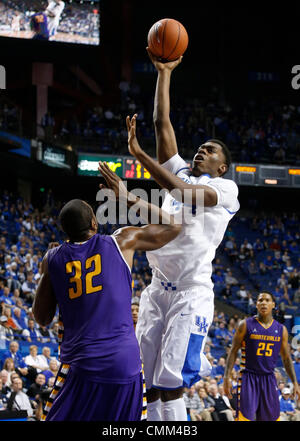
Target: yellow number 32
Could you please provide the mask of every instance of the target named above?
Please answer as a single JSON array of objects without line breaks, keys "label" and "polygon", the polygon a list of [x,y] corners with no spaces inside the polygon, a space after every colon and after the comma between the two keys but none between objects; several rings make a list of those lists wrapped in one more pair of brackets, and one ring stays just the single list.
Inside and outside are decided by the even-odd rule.
[{"label": "yellow number 32", "polygon": [[[79,260],[77,261],[71,261],[66,263],[66,273],[72,275],[69,280],[70,283],[75,283],[75,287],[69,287],[69,298],[73,299],[81,296],[83,292],[82,269],[82,264]],[[91,268],[93,269],[87,273],[85,277],[85,290],[86,294],[97,292],[102,290],[102,285],[93,286],[93,277],[94,277],[100,274],[102,269],[101,264],[101,258],[100,254],[96,254],[86,260],[85,265],[85,269],[88,270]]]}]

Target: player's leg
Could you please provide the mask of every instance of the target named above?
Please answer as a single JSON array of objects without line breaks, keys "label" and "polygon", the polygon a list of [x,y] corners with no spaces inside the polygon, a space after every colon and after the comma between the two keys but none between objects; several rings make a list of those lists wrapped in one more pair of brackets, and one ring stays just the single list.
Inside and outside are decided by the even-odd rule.
[{"label": "player's leg", "polygon": [[136,378],[128,384],[102,383],[93,381],[87,372],[83,370],[69,368],[64,378],[61,380],[62,370],[57,377],[54,388],[46,405],[45,412],[45,417],[46,421],[138,421],[142,419],[146,411],[146,407],[144,401],[143,376],[141,372]]},{"label": "player's leg", "polygon": [[162,410],[162,421],[187,421],[187,413],[185,403],[183,398],[183,394],[184,388],[180,388],[173,390],[161,390]]},{"label": "player's leg", "polygon": [[213,297],[210,291],[202,288],[191,289],[187,291],[171,292],[168,293],[170,306],[165,319],[165,328],[160,352],[159,352],[153,379],[153,386],[162,390],[162,402],[163,420],[170,421],[178,420],[182,421],[187,419],[186,409],[183,398],[183,387],[189,387],[196,382],[203,376],[209,375],[211,367],[203,352],[205,342],[209,327],[213,317]]},{"label": "player's leg", "polygon": [[276,377],[272,374],[267,375],[260,375],[260,396],[259,405],[257,413],[257,421],[280,421],[280,406],[278,397],[277,384]]},{"label": "player's leg", "polygon": [[160,289],[157,289],[150,285],[142,292],[139,308],[139,315],[136,330],[136,335],[139,343],[144,370],[147,392],[147,419],[150,421],[161,421],[161,402],[160,391],[152,387],[153,383],[153,375],[156,365],[158,352],[160,351],[163,328],[164,328],[164,309],[160,303],[163,303],[164,297]]},{"label": "player's leg", "polygon": [[236,421],[256,421],[256,415],[259,404],[260,389],[259,380],[259,376],[248,372],[243,372],[242,374],[240,390],[238,398],[238,405]]}]

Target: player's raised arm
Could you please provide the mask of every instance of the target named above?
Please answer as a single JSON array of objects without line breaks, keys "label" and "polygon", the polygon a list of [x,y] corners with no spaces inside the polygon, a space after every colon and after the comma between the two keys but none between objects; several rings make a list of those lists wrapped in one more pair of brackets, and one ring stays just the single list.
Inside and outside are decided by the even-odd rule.
[{"label": "player's raised arm", "polygon": [[[170,215],[161,209],[157,206],[149,203],[129,192],[128,191],[121,178],[120,178],[108,167],[107,163],[99,162],[99,170],[106,181],[107,187],[111,189],[115,194],[117,198],[122,200],[130,207],[136,204],[136,209],[140,211],[140,216],[144,222],[151,223],[153,219],[156,219],[157,224],[170,224],[174,227],[174,218]],[[101,183],[100,188],[104,187]]]},{"label": "player's raised arm", "polygon": [[[147,169],[154,179],[161,187],[171,191],[177,189],[180,196],[183,202],[191,203],[195,205],[200,202],[205,204],[203,206],[213,206],[217,204],[217,193],[213,188],[203,185],[193,185],[185,182],[163,167],[144,152],[140,146],[136,137],[136,119],[137,115],[135,114],[131,119],[128,115],[126,119],[128,134],[128,140],[129,152],[138,159],[143,166]],[[198,190],[203,190],[203,198],[200,199]],[[190,199],[185,202],[185,194]],[[185,190],[191,190],[191,192],[184,193]]]},{"label": "player's raised arm", "polygon": [[42,264],[42,272],[40,280],[37,289],[32,308],[35,320],[41,325],[44,326],[50,324],[54,317],[56,309],[57,303],[52,287],[48,270],[48,254],[47,252],[43,259]]},{"label": "player's raised arm", "polygon": [[107,164],[99,162],[99,170],[102,174],[108,187],[113,190],[117,198],[123,199],[129,207],[135,204],[140,211],[140,214],[144,221],[149,222],[155,217],[157,224],[152,224],[141,227],[125,227],[118,230],[114,235],[123,254],[131,267],[134,250],[148,251],[160,248],[175,238],[180,233],[182,226],[175,223],[173,217],[157,206],[149,203],[137,197],[133,194],[127,191],[127,189],[120,178],[113,172],[109,168]]},{"label": "player's raised arm", "polygon": [[295,372],[293,362],[291,357],[290,352],[288,341],[288,332],[285,326],[283,326],[282,341],[280,354],[282,359],[283,364],[288,375],[292,382],[294,387],[293,392],[295,399],[298,397],[298,401],[300,398],[300,390]]},{"label": "player's raised arm", "polygon": [[160,164],[165,162],[176,154],[178,151],[175,133],[170,118],[170,82],[172,71],[182,60],[182,56],[173,62],[161,63],[150,51],[148,47],[147,50],[148,54],[158,73],[156,85],[154,104],[153,120],[155,129],[156,141],[157,157]]},{"label": "player's raised arm", "polygon": [[231,388],[231,382],[230,378],[235,361],[237,357],[237,354],[241,346],[246,333],[246,321],[242,320],[239,325],[233,339],[232,346],[228,355],[226,362],[224,377],[224,389],[225,395],[232,399]]}]

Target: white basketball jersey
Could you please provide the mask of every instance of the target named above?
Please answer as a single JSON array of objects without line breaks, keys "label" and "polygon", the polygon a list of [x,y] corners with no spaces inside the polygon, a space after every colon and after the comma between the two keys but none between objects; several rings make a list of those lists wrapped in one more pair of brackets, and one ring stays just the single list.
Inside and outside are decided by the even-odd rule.
[{"label": "white basketball jersey", "polygon": [[47,8],[46,7],[46,12],[50,12],[55,15],[52,17],[48,15],[48,29],[51,36],[56,30],[59,24],[61,16],[65,6],[65,3],[61,0],[58,4],[54,1],[50,1]]},{"label": "white basketball jersey", "polygon": [[234,181],[220,177],[212,178],[207,174],[197,177],[193,176],[187,164],[177,153],[162,166],[189,184],[210,186],[217,192],[217,204],[212,207],[193,207],[194,213],[186,218],[182,215],[183,210],[192,213],[192,205],[188,206],[177,201],[168,192],[161,208],[176,217],[180,215],[183,221],[182,231],[174,240],[157,250],[147,252],[148,262],[153,271],[153,276],[169,282],[179,282],[188,286],[203,284],[211,288],[213,284],[211,279],[212,269],[212,263],[217,248],[221,242],[229,222],[240,207],[238,200],[238,188]]}]

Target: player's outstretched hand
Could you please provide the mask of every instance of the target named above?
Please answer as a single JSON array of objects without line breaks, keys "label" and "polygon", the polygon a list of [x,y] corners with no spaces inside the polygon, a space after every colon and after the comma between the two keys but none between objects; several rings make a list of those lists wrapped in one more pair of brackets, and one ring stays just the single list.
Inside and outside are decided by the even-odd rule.
[{"label": "player's outstretched hand", "polygon": [[[128,193],[127,189],[123,182],[109,167],[106,162],[101,162],[100,160],[98,168],[105,180],[108,188],[109,188],[114,191],[115,194],[117,199],[121,198],[122,199],[127,199]],[[101,190],[102,189],[104,188],[104,184],[100,184],[99,186]]]},{"label": "player's outstretched hand", "polygon": [[142,150],[138,142],[136,135],[136,122],[137,114],[134,114],[131,120],[129,116],[126,117],[126,122],[128,134],[128,147],[129,153],[136,157]]},{"label": "player's outstretched hand", "polygon": [[146,49],[148,53],[150,59],[158,71],[168,70],[171,71],[176,67],[182,62],[183,56],[181,56],[176,60],[168,62],[162,62],[159,58],[152,54],[148,46]]},{"label": "player's outstretched hand", "polygon": [[300,403],[300,387],[298,383],[296,383],[295,385],[294,383],[293,398],[294,396],[295,403]]}]

